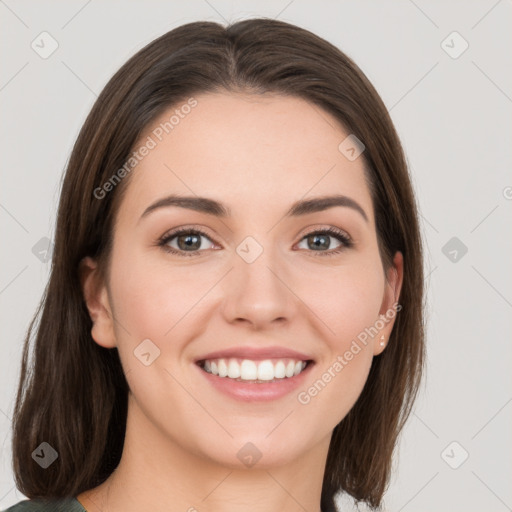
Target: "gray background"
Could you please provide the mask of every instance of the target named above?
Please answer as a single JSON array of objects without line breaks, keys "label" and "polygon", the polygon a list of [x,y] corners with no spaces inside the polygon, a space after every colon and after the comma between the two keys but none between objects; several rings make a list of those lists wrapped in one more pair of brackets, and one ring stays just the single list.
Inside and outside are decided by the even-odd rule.
[{"label": "gray background", "polygon": [[[190,2],[77,0],[58,2],[0,0],[1,75],[0,79],[1,151],[0,227],[2,235],[0,277],[0,323],[2,327],[0,373],[0,509],[5,508],[25,497],[14,488],[11,469],[10,424],[24,334],[46,283],[50,266],[43,256],[53,235],[61,176],[79,130],[96,97],[111,75],[138,49],[173,27],[195,20],[230,21],[263,15],[295,23],[322,36],[350,55],[372,81],[390,111],[404,145],[418,197],[426,249],[426,281],[429,305],[427,374],[413,414],[401,438],[395,462],[396,471],[385,499],[386,511],[512,511],[512,392],[510,367],[512,360],[512,239],[511,235],[512,199],[511,147],[512,107],[512,1],[315,1],[233,2],[221,0],[195,0]],[[42,46],[39,34],[45,30],[59,43],[56,51],[45,60],[31,48],[32,41]],[[459,56],[466,40],[470,47]],[[456,30],[464,39],[451,35]]]}]

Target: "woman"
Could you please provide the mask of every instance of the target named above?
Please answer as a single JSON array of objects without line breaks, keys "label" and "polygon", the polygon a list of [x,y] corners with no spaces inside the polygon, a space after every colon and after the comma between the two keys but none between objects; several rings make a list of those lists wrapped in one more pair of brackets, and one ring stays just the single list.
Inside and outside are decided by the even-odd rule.
[{"label": "woman", "polygon": [[[336,47],[304,29],[272,19],[248,19],[226,27],[210,22],[189,23],[170,31],[142,49],[115,74],[99,96],[78,137],[62,184],[50,281],[26,339],[13,424],[13,464],[17,487],[28,498],[8,510],[119,511],[151,510],[226,511],[336,511],[335,494],[342,492],[378,510],[390,478],[393,449],[417,395],[424,363],[422,244],[414,195],[400,142],[383,102],[360,69]],[[29,339],[35,330],[33,371],[29,359]]]}]

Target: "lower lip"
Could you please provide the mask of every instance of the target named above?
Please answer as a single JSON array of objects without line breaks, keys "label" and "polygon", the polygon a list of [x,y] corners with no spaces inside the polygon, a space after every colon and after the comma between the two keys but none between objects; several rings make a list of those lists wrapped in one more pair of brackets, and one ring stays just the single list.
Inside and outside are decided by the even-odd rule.
[{"label": "lower lip", "polygon": [[264,383],[239,381],[226,377],[222,377],[209,373],[202,369],[199,365],[195,364],[201,374],[218,390],[235,399],[248,402],[276,400],[287,395],[296,389],[302,384],[314,365],[311,361],[302,372],[295,376],[289,378],[277,379],[273,382]]}]

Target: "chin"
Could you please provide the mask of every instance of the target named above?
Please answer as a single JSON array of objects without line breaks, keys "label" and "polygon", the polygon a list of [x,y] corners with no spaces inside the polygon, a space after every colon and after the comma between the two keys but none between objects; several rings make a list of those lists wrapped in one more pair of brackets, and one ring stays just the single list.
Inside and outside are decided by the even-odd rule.
[{"label": "chin", "polygon": [[272,434],[268,437],[260,432],[252,436],[235,437],[228,442],[217,445],[215,451],[212,452],[212,445],[204,452],[206,457],[215,463],[229,468],[235,470],[245,469],[249,470],[254,469],[268,469],[284,465],[300,457],[301,447],[294,445],[285,446],[283,439],[279,436],[272,438]]}]

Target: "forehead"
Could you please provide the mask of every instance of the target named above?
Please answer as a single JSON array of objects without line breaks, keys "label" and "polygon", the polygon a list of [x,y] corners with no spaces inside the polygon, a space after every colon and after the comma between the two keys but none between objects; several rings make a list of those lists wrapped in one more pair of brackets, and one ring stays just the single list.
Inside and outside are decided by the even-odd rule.
[{"label": "forehead", "polygon": [[235,213],[275,208],[276,213],[298,199],[337,193],[353,197],[373,217],[370,194],[365,181],[363,159],[349,160],[337,149],[341,142],[349,135],[329,113],[317,106],[297,97],[269,94],[209,93],[194,96],[195,106],[191,108],[182,108],[187,102],[170,107],[146,128],[135,147],[135,151],[145,145],[151,148],[134,168],[123,202],[139,215],[149,202],[171,193],[206,196],[217,199],[230,206]]}]

